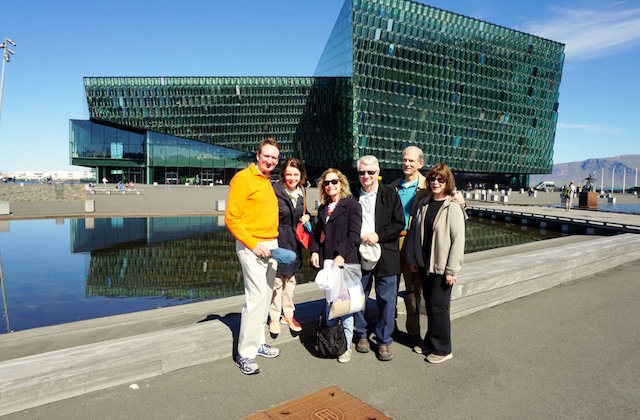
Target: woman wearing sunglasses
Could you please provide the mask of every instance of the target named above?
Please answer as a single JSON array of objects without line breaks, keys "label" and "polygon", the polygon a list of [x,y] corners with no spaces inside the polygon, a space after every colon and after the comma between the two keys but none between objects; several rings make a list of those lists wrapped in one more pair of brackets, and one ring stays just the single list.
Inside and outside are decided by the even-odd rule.
[{"label": "woman wearing sunglasses", "polygon": [[[352,198],[347,178],[337,169],[330,168],[323,173],[318,183],[319,198],[321,202],[317,215],[317,221],[313,234],[313,238],[311,246],[311,263],[313,267],[320,268],[322,260],[332,260],[337,265],[341,267],[346,263],[351,264],[359,264],[358,249],[360,238],[362,219],[361,205]],[[337,358],[341,364],[350,361],[352,352],[351,345],[353,337],[353,315],[348,315],[342,318],[348,350]]]},{"label": "woman wearing sunglasses", "polygon": [[415,348],[417,353],[427,354],[426,360],[431,363],[442,363],[452,358],[449,309],[452,287],[455,283],[463,261],[465,237],[465,215],[462,207],[454,198],[455,182],[452,172],[446,164],[438,163],[432,167],[427,176],[428,187],[416,196],[417,205],[407,239],[407,262],[412,272],[420,273],[428,320],[428,328],[423,344]]}]

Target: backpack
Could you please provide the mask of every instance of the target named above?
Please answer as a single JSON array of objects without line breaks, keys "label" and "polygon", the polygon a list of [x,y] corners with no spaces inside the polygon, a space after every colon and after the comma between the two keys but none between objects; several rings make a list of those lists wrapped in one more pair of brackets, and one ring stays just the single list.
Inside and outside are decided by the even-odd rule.
[{"label": "backpack", "polygon": [[570,196],[571,191],[570,187],[568,188],[564,191],[564,194],[563,194],[565,198],[569,198]]}]

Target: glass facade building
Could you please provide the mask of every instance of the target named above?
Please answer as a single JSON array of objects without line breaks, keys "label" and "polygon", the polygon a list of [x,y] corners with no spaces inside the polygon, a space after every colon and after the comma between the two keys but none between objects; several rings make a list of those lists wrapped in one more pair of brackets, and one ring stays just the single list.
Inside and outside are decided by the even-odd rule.
[{"label": "glass facade building", "polygon": [[109,180],[123,180],[149,184],[154,182],[170,184],[182,183],[199,175],[204,183],[225,182],[239,169],[245,168],[249,163],[255,160],[255,154],[243,151],[205,143],[147,130],[138,130],[132,127],[121,128],[84,120],[70,120],[70,156],[73,164],[97,168],[97,180],[105,177]]},{"label": "glass facade building", "polygon": [[[148,180],[161,180],[168,167],[187,168],[188,174],[204,169],[214,171],[220,161],[179,160],[169,165],[148,155],[151,147],[137,138],[151,132],[172,137],[182,148],[220,146],[254,154],[258,141],[270,135],[281,143],[283,157],[301,157],[313,176],[332,165],[351,172],[360,156],[371,153],[380,159],[384,177],[398,176],[402,149],[411,144],[423,149],[427,166],[440,161],[452,166],[459,182],[476,181],[498,183],[513,187],[526,186],[529,174],[551,172],[561,76],[564,59],[564,44],[407,0],[346,0],[312,77],[188,77],[88,78],[84,80],[91,122],[130,131],[128,141],[122,141],[122,151],[110,145],[100,153],[111,153],[112,163],[140,161]],[[95,147],[76,147],[71,137],[71,163],[89,166],[86,157],[75,156],[80,150],[93,154]]]}]

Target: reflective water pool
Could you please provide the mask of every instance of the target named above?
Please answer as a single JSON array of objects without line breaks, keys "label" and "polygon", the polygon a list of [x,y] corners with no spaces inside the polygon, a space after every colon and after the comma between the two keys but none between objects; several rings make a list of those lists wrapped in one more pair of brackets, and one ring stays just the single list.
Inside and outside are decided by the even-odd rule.
[{"label": "reflective water pool", "polygon": [[[236,295],[243,293],[242,273],[235,253],[235,242],[224,226],[223,217],[201,217],[74,219],[0,221],[0,258],[2,294],[2,318],[0,333],[138,311]],[[466,253],[560,236],[558,232],[547,231],[499,222],[471,218],[467,224]],[[306,255],[302,272],[297,275],[299,284],[313,280],[315,274],[309,267]]]}]

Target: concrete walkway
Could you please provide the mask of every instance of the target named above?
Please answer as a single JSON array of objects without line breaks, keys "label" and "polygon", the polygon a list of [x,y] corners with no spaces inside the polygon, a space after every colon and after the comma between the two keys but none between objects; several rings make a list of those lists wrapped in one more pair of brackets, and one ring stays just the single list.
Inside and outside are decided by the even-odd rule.
[{"label": "concrete walkway", "polygon": [[510,216],[532,220],[544,221],[582,225],[586,227],[603,228],[632,233],[640,233],[640,215],[609,212],[574,209],[568,212],[561,208],[538,206],[510,205],[504,205],[492,203],[481,203],[469,201],[470,213],[476,215],[482,213],[486,217],[491,214],[500,215],[502,218]]},{"label": "concrete walkway", "polygon": [[[85,217],[136,216],[199,215],[218,215],[223,213],[216,210],[216,200],[226,200],[228,193],[228,186],[202,186],[198,188],[194,186],[160,186],[144,185],[142,195],[127,194],[123,195],[116,192],[110,195],[98,194],[94,195],[86,194],[86,198],[95,201],[95,212],[89,213],[85,212],[85,204],[82,200],[41,202],[19,201],[9,202],[11,215],[0,215],[0,220],[10,220],[34,218]],[[500,204],[499,207],[508,208],[514,205],[521,206],[531,206],[543,208],[560,202],[559,193],[540,193],[535,197],[513,192],[510,197],[507,205]],[[630,194],[615,194],[617,202],[621,204],[632,203],[640,203],[640,199]],[[311,210],[316,209],[317,192],[316,188],[309,188],[307,195],[307,207]],[[486,202],[468,200],[468,204],[481,206],[490,205]],[[606,204],[606,199],[600,198],[598,204]],[[527,211],[537,211],[530,208]]]},{"label": "concrete walkway", "polygon": [[386,363],[377,361],[372,353],[362,355],[355,353],[350,363],[341,366],[334,360],[320,359],[311,354],[313,336],[304,335],[281,346],[282,356],[272,360],[259,359],[262,373],[249,377],[242,375],[229,358],[175,371],[164,375],[119,386],[8,415],[6,419],[83,419],[90,418],[113,419],[230,419],[239,418],[334,384],[396,419],[435,418],[640,418],[640,307],[640,278],[638,274],[640,262],[636,261],[595,276],[569,283],[456,320],[452,323],[454,359],[442,365],[430,365],[400,342],[393,345],[394,359]]}]

